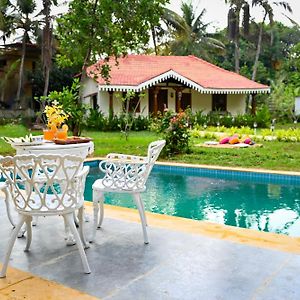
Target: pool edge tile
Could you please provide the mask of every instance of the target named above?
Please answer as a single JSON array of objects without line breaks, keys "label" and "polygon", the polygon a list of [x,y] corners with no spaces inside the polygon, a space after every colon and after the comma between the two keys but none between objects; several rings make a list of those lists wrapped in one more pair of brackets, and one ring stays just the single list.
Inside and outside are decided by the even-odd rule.
[{"label": "pool edge tile", "polygon": [[[208,236],[208,237],[226,240],[250,246],[265,248],[291,253],[300,254],[300,238],[296,238],[274,233],[269,233],[248,229],[208,222],[209,221],[201,221],[189,219],[146,212],[149,225],[150,226],[173,230],[193,234],[198,234]],[[109,205],[105,204],[105,216],[111,218],[124,220],[134,222],[140,222],[139,216],[137,210]],[[87,212],[92,213],[92,202],[86,202]]]}]

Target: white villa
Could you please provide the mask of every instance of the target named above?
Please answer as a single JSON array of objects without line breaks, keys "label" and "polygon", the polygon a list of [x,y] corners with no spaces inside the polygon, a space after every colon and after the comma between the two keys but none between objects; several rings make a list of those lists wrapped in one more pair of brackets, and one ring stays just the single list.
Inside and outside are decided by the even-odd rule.
[{"label": "white villa", "polygon": [[[83,94],[85,103],[94,108],[98,107],[103,113],[107,114],[111,111],[116,114],[123,110],[122,94],[134,90],[136,97],[130,101],[130,110],[137,106],[136,112],[143,115],[154,114],[167,108],[176,111],[190,107],[194,113],[200,110],[206,113],[217,111],[223,113],[227,112],[233,115],[246,113],[246,94],[268,93],[270,90],[268,86],[255,82],[235,73],[226,70],[193,56],[163,56],[141,55],[129,55],[118,60],[118,65],[113,59],[109,63],[111,67],[109,84],[102,78],[99,71],[103,61],[98,62],[87,69],[88,76],[85,83]],[[255,105],[252,106],[253,112],[255,112]],[[140,103],[137,102],[141,96]]]}]

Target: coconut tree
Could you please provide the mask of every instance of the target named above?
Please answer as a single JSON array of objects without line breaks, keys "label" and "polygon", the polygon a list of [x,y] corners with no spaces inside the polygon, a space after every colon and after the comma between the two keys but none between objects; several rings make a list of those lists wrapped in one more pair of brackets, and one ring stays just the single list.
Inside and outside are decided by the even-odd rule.
[{"label": "coconut tree", "polygon": [[271,26],[273,25],[274,21],[273,17],[274,15],[274,6],[279,6],[288,11],[288,12],[292,12],[291,6],[286,2],[285,1],[281,1],[275,2],[277,1],[261,0],[252,0],[252,6],[262,7],[264,13],[263,16],[262,22],[260,23],[259,30],[256,52],[253,68],[252,76],[252,80],[256,79],[257,70],[259,62],[260,52],[261,54],[262,42],[263,28],[265,24],[266,19],[268,18]]},{"label": "coconut tree", "polygon": [[30,32],[35,32],[37,28],[37,22],[31,19],[31,14],[35,11],[36,5],[35,0],[18,0],[16,1],[6,0],[0,2],[0,7],[2,19],[2,27],[3,37],[9,37],[13,34],[15,34],[18,30],[22,31],[22,43],[21,58],[19,72],[19,77],[17,90],[16,101],[17,106],[21,105],[20,100],[23,87],[24,79],[23,81],[24,73],[24,65],[26,53],[26,43],[30,42],[29,35]]},{"label": "coconut tree", "polygon": [[24,78],[24,65],[26,53],[26,42],[30,42],[29,35],[30,31],[36,31],[37,23],[31,20],[30,15],[35,11],[36,4],[34,0],[18,0],[15,7],[11,2],[11,5],[15,11],[14,17],[13,26],[15,26],[15,30],[19,29],[23,30],[22,41],[21,61],[20,63],[19,76],[17,92],[16,99],[16,103],[20,105],[21,92],[23,88]]},{"label": "coconut tree", "polygon": [[235,72],[239,74],[240,68],[240,48],[239,44],[240,34],[240,28],[241,18],[243,24],[244,34],[247,35],[249,31],[250,10],[248,2],[245,0],[225,0],[225,3],[230,5],[228,13],[228,25],[227,29],[228,37],[233,41],[234,45]]},{"label": "coconut tree", "polygon": [[171,10],[165,8],[162,18],[163,22],[167,25],[169,31],[165,31],[168,40],[165,45],[169,50],[168,54],[179,55],[187,55],[192,54],[209,60],[209,50],[223,49],[224,45],[220,41],[209,36],[206,31],[208,24],[205,24],[202,20],[206,12],[205,8],[197,15],[195,14],[193,5],[189,2],[186,3],[182,3],[181,8],[182,12],[182,16]]},{"label": "coconut tree", "polygon": [[44,77],[45,81],[44,85],[43,96],[47,96],[48,92],[49,82],[49,77],[51,68],[52,60],[52,51],[53,31],[52,16],[50,15],[51,9],[52,4],[56,6],[58,5],[57,0],[43,0],[43,9],[41,13],[44,15],[44,25],[42,33],[42,64]]}]

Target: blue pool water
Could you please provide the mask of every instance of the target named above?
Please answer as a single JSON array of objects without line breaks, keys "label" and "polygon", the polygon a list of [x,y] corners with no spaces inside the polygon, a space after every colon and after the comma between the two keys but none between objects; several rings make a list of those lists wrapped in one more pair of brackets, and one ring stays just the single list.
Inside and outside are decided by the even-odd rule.
[{"label": "blue pool water", "polygon": [[[294,176],[277,175],[242,172],[221,171],[204,169],[155,166],[147,183],[147,192],[142,194],[146,210],[151,212],[199,220],[206,220],[217,223],[269,232],[281,233],[293,236],[300,236],[300,177]],[[108,194],[104,203],[131,208],[135,207],[133,201],[130,196],[122,194]],[[85,195],[85,199],[92,200],[92,191],[91,187],[94,180],[102,176],[95,163],[91,168],[87,181]]]}]

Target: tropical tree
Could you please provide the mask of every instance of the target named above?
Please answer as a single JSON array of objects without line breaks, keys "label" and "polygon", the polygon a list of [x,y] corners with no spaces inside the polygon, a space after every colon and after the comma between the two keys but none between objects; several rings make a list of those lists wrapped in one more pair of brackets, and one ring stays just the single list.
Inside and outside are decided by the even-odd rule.
[{"label": "tropical tree", "polygon": [[224,45],[218,40],[209,36],[206,30],[209,23],[204,23],[202,20],[206,12],[205,8],[197,15],[195,15],[195,11],[191,2],[181,3],[182,16],[171,10],[165,8],[162,18],[163,22],[167,25],[169,31],[165,32],[165,36],[167,33],[167,42],[162,44],[167,50],[164,54],[181,55],[189,55],[191,54],[211,61],[209,52],[215,50],[224,50]]},{"label": "tropical tree", "polygon": [[44,85],[43,96],[47,96],[49,85],[49,79],[52,61],[52,51],[53,47],[52,43],[53,39],[53,29],[52,18],[50,14],[51,12],[51,8],[52,4],[56,6],[58,4],[56,0],[43,0],[43,8],[42,12],[44,16],[44,25],[42,33],[42,65],[44,77]]},{"label": "tropical tree", "polygon": [[4,38],[8,37],[15,33],[18,29],[19,30],[23,31],[22,36],[22,42],[21,59],[20,63],[18,85],[16,99],[16,106],[23,105],[20,103],[21,93],[23,88],[24,78],[24,65],[26,53],[26,44],[30,41],[29,37],[29,33],[37,31],[37,22],[32,20],[30,16],[35,10],[36,6],[35,0],[21,0],[13,1],[7,0],[5,1],[1,1],[0,6],[1,13],[2,19],[2,28]]},{"label": "tropical tree", "polygon": [[[274,1],[264,0],[252,0],[252,5],[255,6],[261,7],[263,9],[264,13],[262,21],[260,24],[256,52],[253,68],[252,77],[251,79],[254,80],[256,79],[257,70],[259,62],[260,53],[261,53],[262,42],[263,28],[265,24],[266,19],[268,18],[271,26],[272,26],[274,22],[273,15],[274,17],[274,12],[273,5],[282,7],[286,10],[290,12],[292,12],[291,6],[287,2],[283,1],[277,1],[279,2]],[[271,42],[272,44],[272,39]]]},{"label": "tropical tree", "polygon": [[[118,57],[125,54],[129,51],[138,51],[144,48],[149,39],[149,31],[151,27],[158,23],[159,17],[162,13],[162,6],[169,0],[155,0],[151,1],[143,0],[125,0],[121,1],[101,0],[81,1],[83,0],[72,0],[69,4],[69,11],[57,20],[58,24],[58,28],[57,33],[60,45],[61,54],[57,57],[62,65],[82,65],[82,73],[81,80],[84,80],[87,66],[101,57],[106,61],[111,57]],[[101,73],[104,78],[109,78],[109,65],[104,63],[101,67]]]},{"label": "tropical tree", "polygon": [[240,68],[240,44],[239,46],[240,38],[240,32],[241,14],[243,11],[243,16],[242,18],[243,22],[244,34],[247,35],[249,31],[250,10],[248,2],[245,0],[225,0],[225,3],[228,3],[230,5],[228,13],[228,27],[227,31],[228,33],[228,37],[233,41],[234,45],[234,50],[235,72],[239,74]]}]

